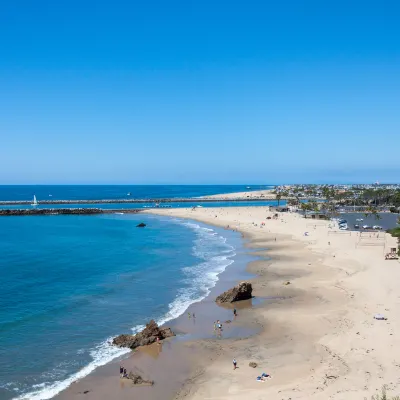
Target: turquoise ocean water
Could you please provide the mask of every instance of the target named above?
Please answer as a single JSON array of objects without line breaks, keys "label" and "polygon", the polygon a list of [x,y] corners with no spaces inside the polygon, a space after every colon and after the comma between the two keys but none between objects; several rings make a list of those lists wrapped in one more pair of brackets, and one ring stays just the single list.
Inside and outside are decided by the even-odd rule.
[{"label": "turquoise ocean water", "polygon": [[[110,338],[122,332],[136,332],[151,318],[163,323],[182,314],[189,305],[204,298],[215,284],[219,273],[234,261],[235,249],[219,231],[193,222],[142,215],[127,215],[110,214],[93,216],[60,216],[0,217],[0,400],[17,399],[49,399],[76,380],[125,352],[109,345]],[[0,187],[0,198],[14,201],[18,192],[24,199],[32,194],[32,187],[8,187],[13,193],[7,192],[8,188]],[[100,187],[92,198],[111,198],[110,193],[125,192],[125,187],[106,187],[107,194]],[[59,193],[60,198],[70,199],[71,190],[77,192],[77,187],[68,187],[64,193],[59,187],[46,187],[46,192]],[[205,193],[199,188],[190,187],[190,196],[217,193],[225,190],[217,187]],[[148,225],[144,230],[135,227],[142,220]],[[170,190],[183,196],[184,188]],[[226,192],[243,189],[229,187]],[[38,187],[33,187],[34,192],[38,194]],[[87,198],[88,192],[79,198]]]}]

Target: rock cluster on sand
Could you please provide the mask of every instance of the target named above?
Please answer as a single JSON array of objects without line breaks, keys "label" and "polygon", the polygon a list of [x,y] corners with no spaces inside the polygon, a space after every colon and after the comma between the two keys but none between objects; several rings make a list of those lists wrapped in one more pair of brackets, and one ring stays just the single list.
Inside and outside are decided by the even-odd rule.
[{"label": "rock cluster on sand", "polygon": [[252,287],[251,283],[247,282],[242,282],[238,284],[238,285],[231,289],[223,293],[216,298],[216,302],[219,303],[230,303],[238,301],[245,300],[252,298]]},{"label": "rock cluster on sand", "polygon": [[157,339],[162,340],[169,337],[175,336],[175,335],[170,328],[159,328],[155,321],[151,320],[146,326],[143,330],[135,335],[123,334],[118,336],[113,339],[113,345],[120,347],[127,347],[133,350],[138,347],[141,346],[149,345],[157,341]]},{"label": "rock cluster on sand", "polygon": [[249,365],[249,367],[254,368],[256,368],[257,367],[257,363],[253,362],[250,362]]},{"label": "rock cluster on sand", "polygon": [[149,380],[145,380],[139,375],[135,374],[132,372],[130,372],[127,377],[128,379],[132,380],[133,384],[136,385],[148,385],[150,386],[154,384],[154,381]]}]

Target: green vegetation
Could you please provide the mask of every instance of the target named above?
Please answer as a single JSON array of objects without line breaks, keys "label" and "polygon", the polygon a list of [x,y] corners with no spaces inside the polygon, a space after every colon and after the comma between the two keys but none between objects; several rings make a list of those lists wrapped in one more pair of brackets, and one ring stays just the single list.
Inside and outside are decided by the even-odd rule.
[{"label": "green vegetation", "polygon": [[[400,227],[395,227],[397,228],[389,229],[387,232],[392,235],[392,236],[397,238],[398,246],[398,251],[397,253],[400,257]],[[400,224],[400,218],[399,216],[397,223]]]},{"label": "green vegetation", "polygon": [[397,228],[389,229],[387,232],[391,234],[394,237],[400,238],[400,227],[395,227]]},{"label": "green vegetation", "polygon": [[300,204],[300,208],[304,213],[312,211],[318,212],[318,205],[316,201],[311,200],[306,203],[302,203]]}]

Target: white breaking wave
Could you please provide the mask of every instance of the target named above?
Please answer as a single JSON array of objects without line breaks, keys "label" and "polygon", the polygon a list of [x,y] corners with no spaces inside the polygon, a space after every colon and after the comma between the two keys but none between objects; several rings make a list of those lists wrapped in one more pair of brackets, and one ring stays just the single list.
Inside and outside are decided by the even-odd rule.
[{"label": "white breaking wave", "polygon": [[36,385],[35,386],[35,390],[29,393],[19,396],[14,400],[44,400],[51,399],[63,390],[70,386],[74,382],[83,378],[92,372],[98,367],[106,364],[115,358],[127,353],[131,350],[116,347],[111,345],[112,338],[109,338],[90,351],[93,361],[76,373],[64,380],[50,383],[46,382]]},{"label": "white breaking wave", "polygon": [[[234,248],[226,243],[226,238],[220,236],[213,229],[204,227],[194,223],[177,220],[173,221],[183,225],[195,231],[197,237],[194,242],[192,250],[194,256],[204,261],[194,266],[183,268],[183,272],[185,276],[182,282],[189,286],[178,290],[178,294],[173,302],[169,304],[169,311],[162,317],[155,321],[160,325],[178,317],[186,311],[191,304],[201,301],[210,293],[210,289],[214,287],[219,278],[219,274],[223,272],[225,268],[234,262],[231,258],[236,255]],[[91,350],[90,354],[93,360],[86,366],[63,381],[46,382],[32,386],[35,390],[19,396],[13,400],[47,400],[52,398],[67,388],[73,383],[87,376],[97,368],[106,364],[114,359],[130,352],[130,349],[119,348],[112,345],[112,336]],[[138,325],[132,328],[132,332],[136,333],[144,328],[144,325]],[[83,351],[79,349],[78,353]]]}]

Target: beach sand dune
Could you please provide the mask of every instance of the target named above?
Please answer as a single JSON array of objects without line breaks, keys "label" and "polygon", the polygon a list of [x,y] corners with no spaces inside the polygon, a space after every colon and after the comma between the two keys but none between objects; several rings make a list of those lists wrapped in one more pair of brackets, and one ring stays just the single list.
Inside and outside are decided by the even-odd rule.
[{"label": "beach sand dune", "polygon": [[[281,214],[277,220],[265,219],[273,214],[265,207],[232,207],[228,208],[176,209],[150,211],[158,214],[191,219],[240,231],[248,241],[248,246],[260,254],[270,258],[251,263],[248,270],[259,275],[253,280],[254,294],[259,297],[273,297],[277,300],[246,311],[246,316],[262,326],[262,332],[256,335],[238,340],[219,341],[219,352],[189,380],[178,394],[177,399],[209,400],[308,399],[368,399],[387,384],[390,395],[400,394],[400,291],[398,287],[400,280],[400,264],[396,261],[385,261],[384,254],[391,247],[396,247],[395,239],[383,232],[385,247],[377,244],[379,239],[371,238],[359,246],[359,233],[331,233],[328,223],[320,222],[314,226],[297,214]],[[273,377],[261,383],[255,380],[263,371]],[[380,321],[373,318],[376,313],[384,314],[387,320]],[[237,359],[239,368],[233,371],[232,358]],[[257,369],[248,367],[251,361],[258,363]]]}]

